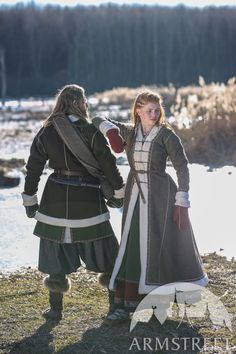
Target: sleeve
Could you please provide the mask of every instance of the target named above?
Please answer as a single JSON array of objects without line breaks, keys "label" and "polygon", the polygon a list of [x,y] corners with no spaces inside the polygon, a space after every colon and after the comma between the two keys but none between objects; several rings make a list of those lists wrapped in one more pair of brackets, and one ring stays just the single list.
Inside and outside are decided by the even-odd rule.
[{"label": "sleeve", "polygon": [[104,117],[100,117],[96,116],[97,117],[92,118],[92,122],[95,127],[105,136],[106,136],[107,131],[111,129],[117,128],[118,131],[119,129],[120,134],[126,143],[129,138],[130,134],[132,134],[134,128],[132,124],[118,122],[113,120],[108,119]]},{"label": "sleeve", "polygon": [[116,159],[114,155],[112,154],[107,142],[103,135],[102,135],[97,129],[95,133],[94,133],[91,146],[93,153],[99,164],[101,169],[109,182],[114,189],[114,190],[118,190],[122,188],[123,188],[123,179],[116,165]]},{"label": "sleeve", "polygon": [[23,194],[25,194],[29,196],[32,196],[36,194],[38,189],[38,184],[46,162],[48,158],[48,156],[45,147],[43,143],[42,135],[45,128],[42,128],[38,133],[34,139],[30,149],[30,155],[26,165],[26,174],[25,181],[24,190]]},{"label": "sleeve", "polygon": [[178,183],[178,192],[188,192],[189,188],[189,177],[188,160],[182,144],[179,137],[172,131],[171,130],[169,134],[167,137],[164,142],[167,153],[172,163],[174,168],[176,171]]}]

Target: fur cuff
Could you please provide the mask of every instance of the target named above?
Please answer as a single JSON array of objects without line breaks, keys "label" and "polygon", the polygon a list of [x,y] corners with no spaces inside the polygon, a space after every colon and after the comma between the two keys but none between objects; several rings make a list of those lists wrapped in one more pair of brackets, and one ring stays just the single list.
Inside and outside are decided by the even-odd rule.
[{"label": "fur cuff", "polygon": [[99,284],[104,287],[108,287],[110,280],[111,274],[109,273],[101,273],[97,276],[98,282]]},{"label": "fur cuff", "polygon": [[124,198],[125,190],[125,185],[123,186],[118,190],[114,190],[114,198],[118,199],[123,198]]},{"label": "fur cuff", "polygon": [[176,194],[175,200],[176,199],[175,205],[176,205],[188,208],[190,207],[189,195],[188,192],[182,191],[178,191]]},{"label": "fur cuff", "polygon": [[103,135],[106,136],[106,134],[109,130],[114,129],[115,129],[120,132],[120,131],[119,127],[118,127],[113,123],[105,118],[106,117],[100,116],[95,116],[97,117],[93,117],[92,120],[93,125],[99,130],[100,130]]},{"label": "fur cuff", "polygon": [[37,195],[35,194],[31,196],[32,195],[28,195],[24,193],[21,193],[23,201],[23,205],[26,206],[31,206],[37,204],[38,204],[38,202]]},{"label": "fur cuff", "polygon": [[70,290],[71,286],[71,282],[69,278],[61,279],[51,279],[50,275],[48,276],[46,276],[43,280],[43,285],[48,289],[53,292],[64,293],[68,292]]},{"label": "fur cuff", "polygon": [[109,121],[104,121],[100,124],[99,129],[104,136],[106,136],[107,132],[112,129],[116,129],[119,133],[120,131],[120,129],[114,124]]}]

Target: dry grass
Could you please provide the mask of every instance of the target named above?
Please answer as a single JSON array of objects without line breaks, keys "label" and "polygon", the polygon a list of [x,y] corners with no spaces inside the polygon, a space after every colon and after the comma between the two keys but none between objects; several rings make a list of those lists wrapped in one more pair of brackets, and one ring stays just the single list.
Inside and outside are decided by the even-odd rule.
[{"label": "dry grass", "polygon": [[203,78],[200,78],[200,86],[184,87],[179,89],[176,98],[176,103],[171,108],[172,115],[175,118],[174,123],[176,130],[182,139],[188,155],[191,162],[201,163],[214,166],[231,165],[236,165],[236,89],[235,78],[230,79],[227,84],[213,83],[209,85],[205,84]]},{"label": "dry grass", "polygon": [[[199,86],[189,86],[176,88],[171,85],[169,87],[145,86],[133,89],[125,88],[117,88],[97,95],[99,103],[108,105],[118,104],[122,107],[130,107],[136,95],[143,89],[148,88],[160,93],[163,99],[166,110],[166,114],[170,122],[183,141],[190,162],[214,166],[236,165],[236,79],[232,78],[228,80],[227,84],[221,83],[213,83],[206,85],[203,78],[199,77]],[[117,118],[119,120],[119,112]]]},{"label": "dry grass", "polygon": [[143,85],[143,86],[135,88],[122,87],[114,88],[111,90],[105,91],[101,93],[96,93],[95,96],[98,100],[98,104],[119,105],[126,108],[130,108],[137,94],[146,89],[150,89],[151,90],[156,91],[164,98],[166,107],[170,107],[175,101],[176,91],[175,87],[171,85],[168,87],[158,87],[154,85],[148,86]]},{"label": "dry grass", "polygon": [[[191,319],[191,323],[185,319],[180,322],[178,318],[169,319],[161,326],[155,318],[146,323],[139,323],[132,332],[129,332],[129,322],[111,327],[103,326],[103,319],[107,310],[107,300],[106,291],[97,284],[95,273],[88,273],[82,271],[72,275],[72,290],[65,298],[64,318],[59,322],[46,322],[41,316],[41,311],[48,306],[47,291],[42,288],[42,274],[34,270],[28,270],[7,275],[0,275],[0,354],[47,354],[51,353],[64,354],[121,354],[148,353],[153,352],[147,348],[143,350],[144,337],[152,338],[151,347],[154,347],[155,339],[158,338],[162,344],[167,337],[170,343],[173,338],[189,338],[186,350],[183,350],[183,341],[178,351],[164,350],[154,352],[169,354],[175,352],[179,354],[206,353],[226,353],[226,339],[231,348],[228,354],[236,354],[236,264],[235,260],[227,261],[226,258],[213,254],[202,257],[210,279],[208,289],[221,300],[227,310],[232,316],[233,332],[229,331],[227,327],[215,325],[210,320],[205,318]],[[190,338],[199,338],[201,348],[207,337],[207,351],[192,350]],[[142,351],[136,345],[131,346],[135,337]],[[214,338],[217,338],[218,349],[214,347]]]}]

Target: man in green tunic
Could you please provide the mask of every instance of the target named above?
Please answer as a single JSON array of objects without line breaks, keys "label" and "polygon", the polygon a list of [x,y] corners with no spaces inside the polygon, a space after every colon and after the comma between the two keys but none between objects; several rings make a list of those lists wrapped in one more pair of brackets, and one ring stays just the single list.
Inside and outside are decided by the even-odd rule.
[{"label": "man in green tunic", "polygon": [[[39,263],[38,269],[48,275],[44,280],[44,284],[49,290],[49,299],[50,307],[42,315],[48,319],[62,319],[63,293],[69,290],[70,282],[66,275],[76,271],[81,264],[81,260],[85,263],[86,269],[100,273],[111,273],[118,250],[118,243],[109,220],[110,216],[100,185],[100,180],[92,175],[85,166],[81,163],[67,146],[62,138],[58,133],[54,125],[56,118],[61,117],[67,120],[84,140],[84,144],[90,149],[97,162],[104,176],[114,190],[114,195],[108,203],[119,205],[123,197],[123,180],[116,166],[116,159],[112,154],[105,138],[89,121],[88,106],[83,87],[76,85],[67,85],[58,93],[53,111],[35,137],[32,144],[28,161],[26,167],[26,174],[24,190],[22,194],[23,202],[28,217],[34,217],[37,221],[34,231],[35,235],[40,237]],[[50,168],[54,170],[47,180],[40,203],[38,206],[37,193],[39,180],[47,161]]]}]

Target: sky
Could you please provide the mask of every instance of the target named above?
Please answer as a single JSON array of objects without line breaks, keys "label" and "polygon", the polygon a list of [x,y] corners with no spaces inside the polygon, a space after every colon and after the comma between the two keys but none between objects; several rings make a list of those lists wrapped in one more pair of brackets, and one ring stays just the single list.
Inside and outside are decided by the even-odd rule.
[{"label": "sky", "polygon": [[[64,0],[60,1],[56,0],[34,0],[35,3],[39,5],[53,4],[65,6],[65,5],[69,6],[73,6],[77,4],[90,5],[98,5],[110,2],[118,4],[134,4],[132,3],[141,4],[149,4],[153,5],[154,4],[170,6],[174,6],[180,4],[180,3],[189,6],[201,7],[214,5],[215,6],[236,6],[236,0],[200,0],[196,1],[192,0],[153,0],[111,0],[110,1],[106,0]],[[20,2],[26,4],[31,1],[20,0],[16,1],[17,0],[4,0],[0,1],[0,5],[6,4],[13,5]]]}]

